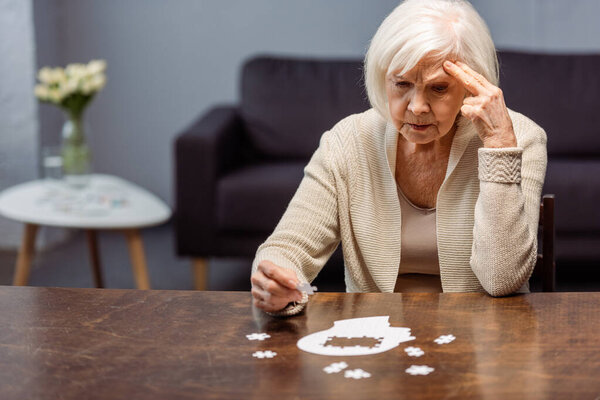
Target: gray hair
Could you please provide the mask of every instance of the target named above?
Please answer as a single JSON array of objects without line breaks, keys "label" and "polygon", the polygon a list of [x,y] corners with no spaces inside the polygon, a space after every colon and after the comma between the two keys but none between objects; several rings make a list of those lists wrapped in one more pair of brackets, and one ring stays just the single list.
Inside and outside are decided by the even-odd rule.
[{"label": "gray hair", "polygon": [[389,115],[385,85],[388,74],[398,70],[403,74],[415,67],[419,61],[428,56],[440,61],[450,58],[463,61],[493,84],[498,86],[499,78],[499,71],[497,55],[488,27],[470,3],[465,0],[405,0],[388,15],[378,29],[371,42],[364,61],[366,89],[371,106],[388,120]]}]

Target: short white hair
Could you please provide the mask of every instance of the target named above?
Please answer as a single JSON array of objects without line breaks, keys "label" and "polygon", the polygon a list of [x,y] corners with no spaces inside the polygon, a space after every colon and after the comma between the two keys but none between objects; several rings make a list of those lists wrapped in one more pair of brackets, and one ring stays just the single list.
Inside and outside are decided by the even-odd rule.
[{"label": "short white hair", "polygon": [[424,57],[432,57],[434,61],[450,58],[463,61],[493,84],[497,86],[499,81],[498,62],[495,48],[488,27],[470,3],[465,0],[405,0],[390,13],[381,24],[373,38],[366,55],[364,64],[366,89],[371,106],[389,121],[389,115],[385,83],[389,73],[400,70],[401,75],[413,69]]}]

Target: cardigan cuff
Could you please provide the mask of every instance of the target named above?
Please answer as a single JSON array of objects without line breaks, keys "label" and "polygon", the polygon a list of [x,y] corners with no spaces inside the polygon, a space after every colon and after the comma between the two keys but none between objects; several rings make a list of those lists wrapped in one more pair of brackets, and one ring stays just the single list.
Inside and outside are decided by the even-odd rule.
[{"label": "cardigan cuff", "polygon": [[478,152],[479,164],[479,177],[480,181],[484,181],[500,183],[521,183],[521,174],[522,148],[514,147],[510,148],[479,148]]}]

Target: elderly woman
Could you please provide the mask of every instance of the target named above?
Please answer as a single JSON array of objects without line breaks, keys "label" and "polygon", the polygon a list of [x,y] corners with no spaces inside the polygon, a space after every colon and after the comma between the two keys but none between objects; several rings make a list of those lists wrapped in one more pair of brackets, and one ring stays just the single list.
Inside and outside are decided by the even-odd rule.
[{"label": "elderly woman", "polygon": [[546,167],[546,137],[543,129],[526,117],[507,108],[498,85],[498,63],[494,46],[485,23],[468,2],[440,0],[406,0],[385,19],[373,38],[365,59],[365,82],[372,109],[343,119],[322,136],[319,147],[306,167],[303,180],[274,232],[258,249],[253,265],[252,292],[255,307],[279,315],[292,315],[302,310],[308,297],[296,289],[298,283],[312,281],[341,241],[344,255],[346,288],[350,292],[484,292],[496,297],[528,290],[528,280],[536,263],[539,205]]}]

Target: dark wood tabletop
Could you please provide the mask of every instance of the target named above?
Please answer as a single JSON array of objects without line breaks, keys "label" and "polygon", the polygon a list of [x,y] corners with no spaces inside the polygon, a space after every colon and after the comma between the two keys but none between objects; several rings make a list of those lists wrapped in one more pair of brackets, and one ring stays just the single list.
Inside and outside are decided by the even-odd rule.
[{"label": "dark wood tabletop", "polygon": [[[0,399],[378,399],[434,399],[449,398],[472,399],[600,399],[600,293],[540,293],[493,299],[485,294],[367,294],[319,293],[313,296],[304,314],[290,318],[273,318],[253,309],[248,292],[212,292],[0,287]],[[347,357],[323,356],[302,351],[295,345],[304,335],[330,328],[335,320],[388,315],[391,326],[411,328],[414,339],[381,354]],[[370,373],[372,377],[357,380],[344,377],[344,372],[328,374],[323,371],[324,366],[344,360],[350,369],[360,368]],[[405,370],[414,364],[431,366],[435,370],[426,376],[406,374]],[[404,350],[407,346],[418,346],[426,353],[420,357],[409,357]],[[271,337],[263,341],[249,341],[246,334],[267,332]],[[440,345],[433,340],[447,333],[457,337],[452,343]],[[251,355],[261,349],[278,353],[274,358],[256,358]]]}]

